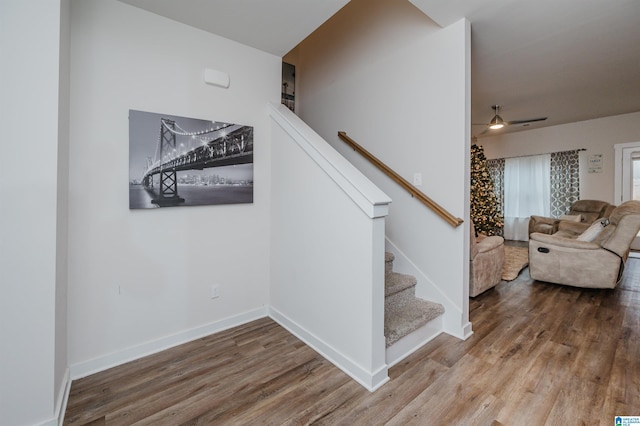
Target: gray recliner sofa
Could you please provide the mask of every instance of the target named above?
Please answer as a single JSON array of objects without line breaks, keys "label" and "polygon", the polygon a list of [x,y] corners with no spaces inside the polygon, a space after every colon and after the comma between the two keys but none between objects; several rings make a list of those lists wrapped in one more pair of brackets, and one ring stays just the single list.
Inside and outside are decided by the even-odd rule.
[{"label": "gray recliner sofa", "polygon": [[[540,233],[531,234],[529,242],[529,271],[532,279],[584,288],[615,288],[620,281],[629,252],[630,245],[640,229],[640,201],[628,201],[613,209],[608,219],[609,223],[593,236],[592,241],[583,241],[580,237],[589,231],[574,236],[560,232],[551,235]],[[596,221],[591,227],[593,230],[600,221]]]}]

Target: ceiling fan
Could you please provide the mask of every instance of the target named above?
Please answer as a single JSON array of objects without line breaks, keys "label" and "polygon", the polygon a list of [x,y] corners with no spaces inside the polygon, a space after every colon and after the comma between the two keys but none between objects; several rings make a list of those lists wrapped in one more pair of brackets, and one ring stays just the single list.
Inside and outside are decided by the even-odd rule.
[{"label": "ceiling fan", "polygon": [[502,118],[499,114],[500,112],[500,105],[493,105],[492,108],[495,112],[494,116],[488,124],[478,124],[481,125],[485,125],[488,127],[481,134],[485,133],[489,130],[495,130],[500,129],[508,125],[522,124],[526,124],[534,122],[543,121],[549,117],[541,117],[523,120],[505,121]]}]

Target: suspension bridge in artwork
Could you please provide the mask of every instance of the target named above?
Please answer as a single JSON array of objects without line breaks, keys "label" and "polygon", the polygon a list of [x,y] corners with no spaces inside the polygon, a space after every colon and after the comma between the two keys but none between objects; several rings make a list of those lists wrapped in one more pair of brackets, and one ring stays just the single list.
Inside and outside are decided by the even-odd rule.
[{"label": "suspension bridge in artwork", "polygon": [[168,206],[180,204],[185,200],[178,195],[178,185],[177,172],[188,170],[201,170],[208,168],[253,163],[253,127],[234,124],[220,123],[213,123],[212,127],[204,130],[194,131],[188,131],[182,128],[173,120],[161,117],[160,124],[160,133],[154,157],[147,157],[147,166],[142,178],[142,183],[145,188],[150,189],[154,188],[154,176],[159,175],[159,192],[152,202],[160,206]]}]

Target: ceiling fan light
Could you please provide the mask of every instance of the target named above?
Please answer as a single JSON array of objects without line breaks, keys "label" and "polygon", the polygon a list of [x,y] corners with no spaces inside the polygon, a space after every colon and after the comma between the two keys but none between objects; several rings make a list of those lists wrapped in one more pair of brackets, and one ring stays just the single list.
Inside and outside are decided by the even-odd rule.
[{"label": "ceiling fan light", "polygon": [[504,127],[504,121],[500,116],[496,114],[489,124],[489,128],[493,130],[500,129]]}]

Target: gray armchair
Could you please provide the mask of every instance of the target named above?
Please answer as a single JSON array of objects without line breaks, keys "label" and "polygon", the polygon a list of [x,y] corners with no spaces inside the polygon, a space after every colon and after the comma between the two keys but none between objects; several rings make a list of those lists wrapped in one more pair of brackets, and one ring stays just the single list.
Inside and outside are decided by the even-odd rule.
[{"label": "gray armchair", "polygon": [[[532,279],[577,287],[592,288],[615,288],[621,278],[628,255],[630,245],[640,229],[640,201],[628,201],[617,207],[611,212],[608,225],[603,227],[599,233],[592,233],[591,241],[584,241],[580,239],[580,235],[586,235],[586,232],[573,237],[559,232],[552,235],[537,233],[531,234],[529,242],[529,271]],[[599,221],[592,226],[597,227]]]},{"label": "gray armchair", "polygon": [[489,236],[480,239],[476,238],[474,225],[471,221],[470,238],[470,265],[469,296],[474,297],[498,284],[501,280],[503,264],[504,264],[504,239],[499,236]]}]

